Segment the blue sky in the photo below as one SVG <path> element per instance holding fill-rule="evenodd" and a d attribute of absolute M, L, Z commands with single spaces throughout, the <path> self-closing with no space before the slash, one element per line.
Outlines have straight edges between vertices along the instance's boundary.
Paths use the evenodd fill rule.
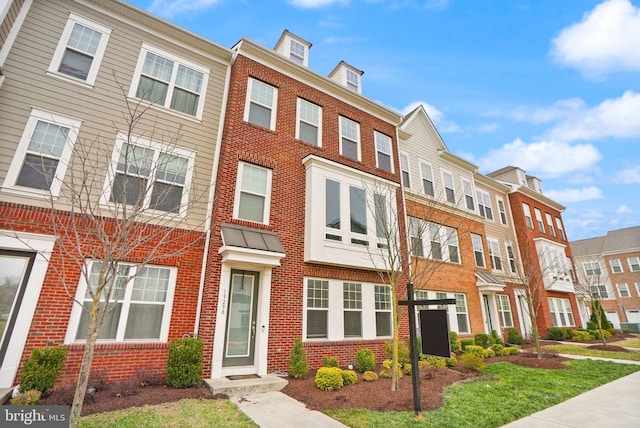
<path fill-rule="evenodd" d="M 604 235 L 608 231 L 640 224 L 640 0 L 483 0 L 283 0 L 261 1 L 235 0 L 126 0 L 131 3 L 229 48 L 243 36 L 272 48 L 285 28 L 312 43 L 309 66 L 325 76 L 342 60 L 365 72 L 362 82 L 364 95 L 405 114 L 419 103 L 424 104 L 450 151 L 476 163 L 484 174 L 508 165 L 516 165 L 542 180 L 544 193 L 567 207 L 563 217 L 570 241 Z"/>

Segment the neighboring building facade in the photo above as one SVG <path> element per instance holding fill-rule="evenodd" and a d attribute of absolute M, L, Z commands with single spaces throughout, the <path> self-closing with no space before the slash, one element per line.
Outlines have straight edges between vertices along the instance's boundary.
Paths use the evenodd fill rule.
<path fill-rule="evenodd" d="M 521 168 L 509 166 L 488 174 L 491 178 L 511 187 L 509 199 L 519 251 L 527 284 L 538 307 L 536 320 L 539 333 L 542 337 L 546 337 L 546 329 L 552 326 L 572 328 L 579 327 L 581 323 L 580 313 L 584 313 L 584 302 L 580 301 L 580 309 L 576 298 L 574 284 L 576 280 L 573 265 L 571 250 L 568 243 L 561 216 L 564 207 L 543 195 L 541 181 L 535 177 L 528 176 Z"/>
<path fill-rule="evenodd" d="M 169 339 L 193 333 L 197 322 L 207 224 L 211 208 L 208 201 L 231 60 L 232 52 L 119 1 L 56 1 L 25 0 L 9 2 L 2 14 L 0 112 L 0 270 L 7 295 L 3 292 L 0 355 L 0 388 L 14 385 L 20 364 L 37 347 L 66 344 L 70 348 L 60 382 L 75 382 L 86 336 L 88 299 L 87 286 L 92 286 L 106 248 L 95 227 L 85 226 L 87 218 L 115 231 L 122 224 L 111 217 L 122 219 L 122 207 L 137 206 L 145 222 L 124 239 L 141 240 L 124 256 L 120 279 L 136 276 L 114 312 L 108 319 L 96 346 L 93 369 L 108 371 L 109 381 L 133 377 L 139 368 L 164 374 Z M 166 227 L 174 229 L 170 236 L 157 241 Z"/>
<path fill-rule="evenodd" d="M 589 293 L 591 299 L 598 299 L 601 303 L 608 320 L 613 324 L 614 328 L 620 328 L 622 323 L 640 323 L 640 226 L 610 231 L 604 236 L 572 241 L 570 244 L 578 274 L 578 279 L 583 293 Z"/>

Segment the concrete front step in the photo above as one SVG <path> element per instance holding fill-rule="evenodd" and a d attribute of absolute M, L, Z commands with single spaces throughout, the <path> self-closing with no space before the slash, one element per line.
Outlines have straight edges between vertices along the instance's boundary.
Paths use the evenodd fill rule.
<path fill-rule="evenodd" d="M 0 388 L 0 405 L 6 403 L 11 397 L 13 390 L 13 388 Z"/>
<path fill-rule="evenodd" d="M 211 389 L 214 394 L 224 394 L 230 396 L 234 396 L 253 393 L 263 392 L 278 391 L 285 387 L 289 383 L 286 379 L 272 374 L 268 374 L 257 378 L 231 380 L 227 378 L 213 379 L 206 379 L 205 381 Z"/>

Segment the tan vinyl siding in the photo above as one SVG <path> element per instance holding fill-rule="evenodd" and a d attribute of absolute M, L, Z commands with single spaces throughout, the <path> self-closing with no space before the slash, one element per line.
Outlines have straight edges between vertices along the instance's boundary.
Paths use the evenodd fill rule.
<path fill-rule="evenodd" d="M 135 100 L 126 100 L 143 42 L 209 69 L 209 78 L 203 113 L 201 122 L 161 108 L 148 108 L 134 134 L 154 140 L 167 143 L 179 136 L 176 146 L 196 152 L 196 161 L 192 184 L 198 192 L 204 192 L 204 199 L 189 213 L 188 222 L 192 228 L 201 225 L 206 213 L 206 199 L 211 178 L 227 68 L 222 59 L 207 58 L 181 46 L 177 46 L 147 32 L 139 25 L 132 25 L 77 3 L 68 1 L 34 3 L 5 65 L 6 80 L 0 92 L 0 126 L 2 130 L 0 158 L 0 180 L 4 179 L 32 107 L 75 118 L 82 121 L 77 144 L 93 147 L 97 141 L 105 161 L 95 175 L 98 183 L 95 198 L 101 192 L 117 132 L 127 132 L 125 119 L 127 107 L 136 108 Z M 59 77 L 47 71 L 70 11 L 111 29 L 111 35 L 93 87 L 84 86 Z M 24 197 L 14 197 L 17 202 L 26 202 Z M 71 166 L 65 177 L 65 182 L 72 174 Z M 2 194 L 4 200 L 11 200 L 12 196 Z M 33 199 L 27 203 L 36 205 L 37 201 Z M 66 203 L 61 195 L 60 204 Z"/>
<path fill-rule="evenodd" d="M 9 8 L 5 17 L 0 27 L 0 48 L 3 47 L 7 39 L 9 33 L 24 2 L 24 0 L 15 0 Z"/>

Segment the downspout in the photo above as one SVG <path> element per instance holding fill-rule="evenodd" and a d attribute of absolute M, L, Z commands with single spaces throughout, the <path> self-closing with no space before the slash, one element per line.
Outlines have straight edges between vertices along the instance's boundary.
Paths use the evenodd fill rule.
<path fill-rule="evenodd" d="M 207 211 L 207 216 L 205 226 L 206 234 L 200 282 L 197 305 L 194 327 L 193 336 L 197 338 L 199 327 L 201 314 L 206 272 L 211 238 L 213 209 L 215 200 L 215 190 L 219 165 L 221 147 L 229 92 L 232 66 L 237 56 L 237 51 L 234 51 L 227 67 L 227 71 L 225 81 L 225 86 L 221 108 L 221 112 L 219 126 L 219 131 L 216 140 L 216 145 L 214 157 L 214 161 L 211 178 Z"/>

